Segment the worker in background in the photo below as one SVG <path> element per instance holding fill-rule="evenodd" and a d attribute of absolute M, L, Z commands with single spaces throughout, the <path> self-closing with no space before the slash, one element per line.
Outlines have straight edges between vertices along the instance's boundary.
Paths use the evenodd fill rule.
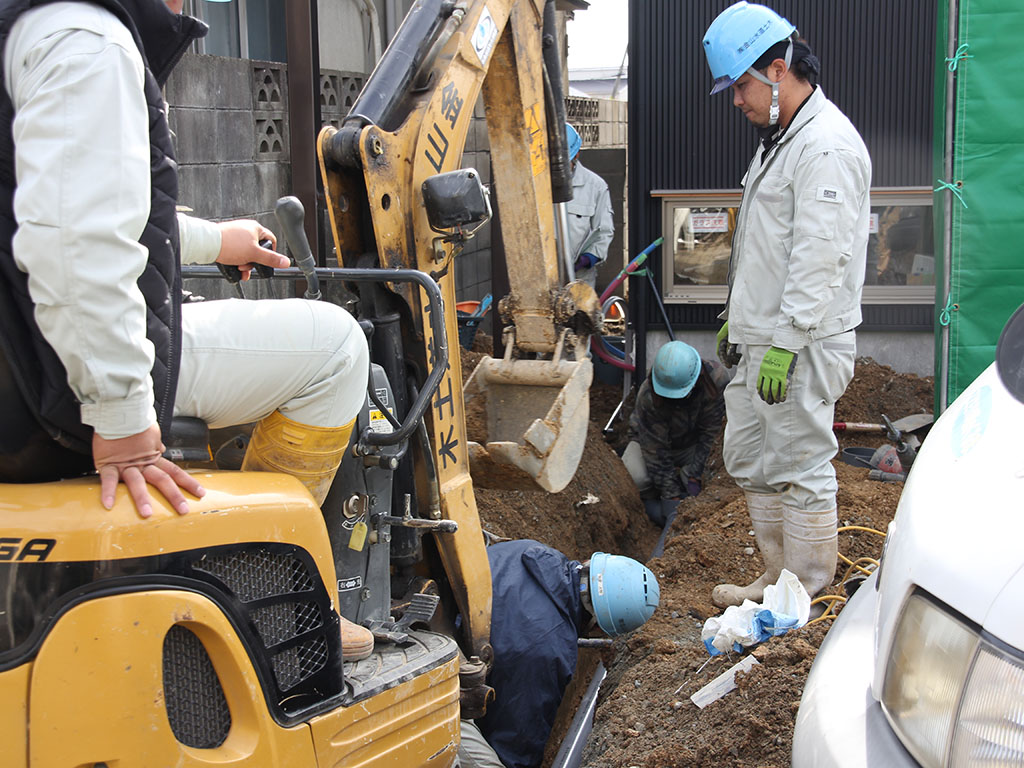
<path fill-rule="evenodd" d="M 699 495 L 702 487 L 702 474 L 713 444 L 721 431 L 725 408 L 722 393 L 728 381 L 728 374 L 719 363 L 702 360 L 695 348 L 681 341 L 671 341 L 659 347 L 650 373 L 639 387 L 629 425 L 629 442 L 621 458 L 645 500 L 646 513 L 657 525 L 663 525 L 682 498 Z"/>
<path fill-rule="evenodd" d="M 714 82 L 712 94 L 731 89 L 733 103 L 757 129 L 760 138 L 744 180 L 743 200 L 733 237 L 728 298 L 717 340 L 721 362 L 738 370 L 724 393 L 727 413 L 723 453 L 726 469 L 745 493 L 755 534 L 767 571 L 749 586 L 718 585 L 711 598 L 720 607 L 762 599 L 764 586 L 775 582 L 783 566 L 795 574 L 812 597 L 833 581 L 837 559 L 836 475 L 830 462 L 839 448 L 832 429 L 835 404 L 852 378 L 869 228 L 870 157 L 857 130 L 816 84 L 820 63 L 791 23 L 765 6 L 739 2 L 724 10 L 709 26 L 702 43 Z"/>
<path fill-rule="evenodd" d="M 39 440 L 56 438 L 94 466 L 100 477 L 99 503 L 110 510 L 122 483 L 143 519 L 153 514 L 152 487 L 182 516 L 190 509 L 185 495 L 203 496 L 199 481 L 163 457 L 163 438 L 173 416 L 199 417 L 213 429 L 257 421 L 243 468 L 290 472 L 300 478 L 318 503 L 323 502 L 364 399 L 369 364 L 366 340 L 355 319 L 337 305 L 302 300 L 182 302 L 180 260 L 237 265 L 246 275 L 255 263 L 286 268 L 288 259 L 259 243 L 276 237 L 254 220 L 214 224 L 176 214 L 177 172 L 161 89 L 182 52 L 208 29 L 201 21 L 180 14 L 183 0 L 103 0 L 97 3 L 3 0 L 0 27 L 4 41 L 0 120 L 5 125 L 0 156 L 3 216 L 0 223 L 1 348 L 39 425 Z M 374 642 L 369 631 L 341 619 L 345 658 L 369 656 Z"/>
<path fill-rule="evenodd" d="M 462 729 L 468 754 L 486 753 L 488 744 L 505 768 L 534 768 L 540 765 L 563 693 L 574 673 L 577 661 L 578 640 L 595 620 L 600 629 L 613 638 L 631 631 L 648 621 L 658 604 L 660 592 L 656 577 L 646 566 L 628 557 L 595 552 L 586 563 L 575 562 L 554 549 L 532 540 L 518 540 L 493 544 L 487 548 L 492 577 L 491 641 L 495 655 L 488 680 L 496 695 L 485 716 L 475 722 L 486 743 L 481 744 L 475 728 Z M 474 764 L 490 768 L 495 763 L 479 760 Z"/>
<path fill-rule="evenodd" d="M 573 178 L 572 183 L 573 198 L 566 203 L 568 226 L 568 250 L 574 259 L 575 279 L 584 282 L 596 288 L 597 267 L 607 259 L 608 249 L 614 234 L 613 214 L 609 190 L 605 180 L 580 164 L 578 156 L 582 141 L 577 131 L 567 122 L 566 131 Z"/>

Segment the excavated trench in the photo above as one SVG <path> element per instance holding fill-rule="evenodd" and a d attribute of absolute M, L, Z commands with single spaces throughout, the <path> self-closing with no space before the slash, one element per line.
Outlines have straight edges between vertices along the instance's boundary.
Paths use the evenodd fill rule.
<path fill-rule="evenodd" d="M 544 768 L 583 765 L 601 768 L 643 766 L 789 766 L 794 719 L 806 676 L 829 622 L 820 622 L 763 644 L 752 652 L 761 663 L 738 680 L 737 690 L 702 710 L 690 703 L 689 696 L 738 660 L 735 656 L 709 658 L 698 637 L 705 619 L 720 612 L 710 603 L 711 587 L 722 581 L 746 583 L 762 571 L 742 496 L 722 467 L 719 439 L 709 460 L 700 497 L 684 501 L 663 532 L 647 519 L 639 496 L 615 451 L 622 448 L 631 401 L 624 404 L 609 436 L 601 433 L 622 398 L 621 387 L 596 381 L 591 389 L 591 414 L 587 441 L 577 474 L 563 492 L 476 489 L 477 501 L 484 528 L 500 537 L 537 539 L 580 561 L 599 550 L 625 554 L 647 562 L 660 581 L 662 599 L 654 617 L 638 630 L 611 643 L 595 635 L 580 650 L 577 672 L 566 693 L 545 754 Z M 854 380 L 837 406 L 837 420 L 880 423 L 884 414 L 896 418 L 932 410 L 932 379 L 897 373 L 867 359 L 858 361 Z M 868 470 L 836 461 L 840 525 L 856 525 L 884 531 L 895 510 L 903 484 L 868 480 Z M 840 535 L 840 552 L 853 559 L 880 556 L 881 537 L 852 531 Z M 876 448 L 885 442 L 884 434 L 839 434 L 840 447 L 860 446 Z M 463 370 L 471 370 L 477 354 L 463 352 Z M 844 576 L 846 565 L 839 565 L 835 584 Z"/>

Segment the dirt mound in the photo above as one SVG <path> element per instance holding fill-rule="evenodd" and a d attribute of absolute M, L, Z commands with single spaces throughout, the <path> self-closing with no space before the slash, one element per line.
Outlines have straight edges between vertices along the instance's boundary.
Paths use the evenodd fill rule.
<path fill-rule="evenodd" d="M 720 582 L 748 583 L 764 569 L 750 530 L 743 496 L 722 467 L 720 437 L 706 468 L 704 493 L 681 504 L 660 558 L 648 560 L 660 532 L 645 516 L 641 502 L 613 447 L 622 448 L 631 401 L 627 400 L 607 437 L 601 434 L 621 398 L 621 389 L 596 382 L 591 389 L 591 425 L 581 465 L 568 489 L 556 495 L 527 491 L 476 491 L 485 529 L 508 538 L 536 538 L 580 560 L 596 549 L 627 554 L 649 562 L 661 585 L 661 605 L 650 622 L 606 649 L 581 649 L 576 686 L 566 693 L 569 700 L 579 697 L 599 659 L 607 668 L 583 765 L 601 768 L 636 766 L 789 766 L 796 711 L 806 676 L 830 622 L 824 620 L 763 644 L 751 652 L 761 663 L 737 679 L 738 689 L 701 710 L 688 697 L 738 660 L 735 654 L 710 658 L 699 639 L 705 618 L 721 613 L 710 602 L 711 588 Z M 837 420 L 879 422 L 883 413 L 893 419 L 932 409 L 932 380 L 895 372 L 867 358 L 858 360 L 854 380 L 835 410 Z M 840 526 L 859 526 L 884 532 L 895 511 L 902 485 L 867 480 L 868 471 L 836 461 Z M 851 560 L 880 556 L 882 538 L 869 532 L 854 530 L 840 533 L 839 550 Z M 876 447 L 886 441 L 884 435 L 840 434 L 840 448 L 857 445 Z M 567 718 L 557 726 L 547 751 L 548 765 L 564 733 Z M 839 584 L 850 568 L 840 561 L 834 584 Z M 462 360 L 467 375 L 478 356 L 471 353 Z M 582 503 L 590 494 L 599 498 L 600 503 Z"/>

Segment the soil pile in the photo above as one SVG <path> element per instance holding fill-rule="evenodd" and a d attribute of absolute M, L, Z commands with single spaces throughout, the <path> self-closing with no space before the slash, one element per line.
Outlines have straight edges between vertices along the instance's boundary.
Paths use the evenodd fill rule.
<path fill-rule="evenodd" d="M 737 677 L 738 689 L 701 710 L 688 697 L 741 658 L 735 654 L 710 658 L 699 639 L 704 620 L 721 613 L 710 601 L 711 589 L 720 582 L 748 583 L 763 571 L 741 493 L 723 469 L 719 439 L 706 468 L 702 495 L 682 502 L 660 557 L 649 559 L 660 532 L 645 516 L 640 498 L 614 450 L 624 446 L 631 401 L 627 398 L 609 436 L 601 434 L 622 396 L 619 388 L 595 382 L 591 392 L 591 426 L 581 465 L 569 488 L 558 494 L 528 491 L 476 491 L 484 528 L 506 538 L 535 538 L 581 561 L 596 549 L 630 555 L 648 563 L 661 582 L 661 604 L 651 621 L 606 649 L 582 648 L 574 687 L 567 691 L 565 712 L 548 745 L 547 764 L 554 755 L 574 706 L 600 658 L 607 670 L 583 764 L 597 768 L 625 768 L 629 766 L 789 766 L 796 711 L 806 677 L 830 622 L 826 619 L 764 643 L 751 651 L 760 663 Z M 836 407 L 836 420 L 874 422 L 932 410 L 932 379 L 901 374 L 866 358 L 858 360 L 854 380 Z M 884 532 L 894 513 L 903 485 L 868 480 L 868 471 L 837 461 L 839 526 L 860 526 Z M 841 532 L 839 551 L 851 560 L 881 555 L 882 538 L 866 531 Z M 885 434 L 839 433 L 840 447 L 882 445 Z M 850 568 L 840 560 L 832 592 L 838 594 Z M 462 366 L 468 374 L 479 355 L 465 353 Z"/>

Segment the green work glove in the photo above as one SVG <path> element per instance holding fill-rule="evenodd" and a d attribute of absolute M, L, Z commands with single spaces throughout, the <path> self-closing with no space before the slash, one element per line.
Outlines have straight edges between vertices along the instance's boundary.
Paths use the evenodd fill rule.
<path fill-rule="evenodd" d="M 760 397 L 769 405 L 783 402 L 786 398 L 788 386 L 791 380 L 796 365 L 798 354 L 772 345 L 764 357 L 759 370 L 757 387 Z"/>
<path fill-rule="evenodd" d="M 728 321 L 726 321 L 719 331 L 716 337 L 716 344 L 717 356 L 726 368 L 731 368 L 739 362 L 741 355 L 737 345 L 728 343 Z"/>

